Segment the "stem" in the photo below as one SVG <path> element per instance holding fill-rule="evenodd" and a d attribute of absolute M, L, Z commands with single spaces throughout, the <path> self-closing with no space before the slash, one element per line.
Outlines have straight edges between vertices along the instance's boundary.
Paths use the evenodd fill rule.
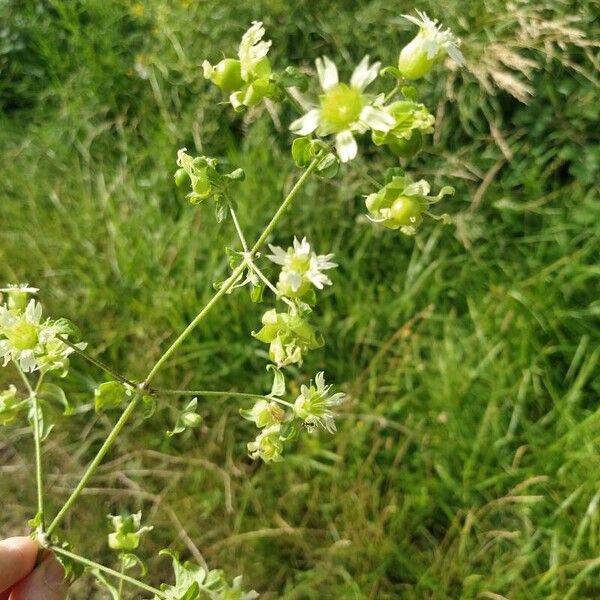
<path fill-rule="evenodd" d="M 153 392 L 157 395 L 172 395 L 214 397 L 232 397 L 236 398 L 261 399 L 267 398 L 267 396 L 262 394 L 258 394 L 224 391 L 202 390 L 156 390 Z"/>
<path fill-rule="evenodd" d="M 157 361 L 151 369 L 143 383 L 137 386 L 138 392 L 127 406 L 98 452 L 87 468 L 79 482 L 46 531 L 49 536 L 59 524 L 78 498 L 92 476 L 96 469 L 112 446 L 115 440 L 140 402 L 141 394 L 148 388 L 150 383 L 171 356 L 226 293 L 232 288 L 247 266 L 243 261 L 233 272 L 220 288 L 192 321 Z M 314 159 L 309 165 L 288 194 L 252 248 L 247 252 L 250 259 L 258 252 L 291 204 L 317 165 L 319 159 Z"/>
<path fill-rule="evenodd" d="M 79 555 L 56 546 L 50 546 L 49 549 L 56 553 L 64 556 L 91 568 L 96 569 L 130 584 L 150 593 L 154 594 L 160 598 L 165 598 L 164 594 L 161 590 L 145 584 L 138 580 L 108 567 L 102 565 Z"/>
<path fill-rule="evenodd" d="M 150 371 L 144 382 L 144 388 L 149 384 L 171 356 L 219 301 L 233 286 L 246 267 L 246 263 L 242 262 L 232 273 L 212 298 L 158 360 Z M 318 160 L 314 159 L 307 168 L 290 191 L 252 248 L 248 251 L 248 255 L 251 259 L 263 245 L 295 198 L 312 172 L 316 167 Z"/>
<path fill-rule="evenodd" d="M 34 426 L 33 428 L 34 434 L 36 473 L 37 503 L 38 509 L 38 513 L 40 520 L 40 525 L 39 527 L 40 533 L 44 533 L 45 525 L 45 517 L 43 491 L 43 471 L 41 453 L 41 441 L 40 420 L 39 416 L 40 410 L 37 395 L 45 374 L 41 373 L 34 391 L 31 397 L 34 414 Z"/>
<path fill-rule="evenodd" d="M 121 375 L 112 368 L 89 354 L 72 343 L 66 338 L 62 336 L 59 336 L 60 340 L 92 364 L 109 374 L 115 379 L 122 383 L 135 388 L 136 384 L 125 377 Z"/>
<path fill-rule="evenodd" d="M 118 590 L 118 594 L 119 600 L 121 600 L 123 596 L 123 588 L 124 580 L 122 576 L 119 580 Z M 121 567 L 120 572 L 121 576 L 125 575 L 125 559 L 122 555 L 121 558 Z"/>
<path fill-rule="evenodd" d="M 46 533 L 50 535 L 62 520 L 78 498 L 96 469 L 113 444 L 115 440 L 133 412 L 136 408 L 141 398 L 141 394 L 136 394 L 130 402 L 115 425 L 92 461 L 88 466 L 81 479 L 57 515 L 49 526 Z"/>
<path fill-rule="evenodd" d="M 291 93 L 288 88 L 283 88 L 283 90 L 286 96 L 290 102 L 294 107 L 300 114 L 304 114 L 306 111 L 301 105 L 298 101 Z"/>
<path fill-rule="evenodd" d="M 35 453 L 36 487 L 37 499 L 37 510 L 40 521 L 38 532 L 43 534 L 45 529 L 44 516 L 43 479 L 43 472 L 41 454 L 41 437 L 39 412 L 40 410 L 37 395 L 44 378 L 44 373 L 40 374 L 35 389 L 33 389 L 29 381 L 17 362 L 13 361 L 15 366 L 25 385 L 29 393 L 29 400 L 31 401 L 33 416 L 33 430 Z"/>
<path fill-rule="evenodd" d="M 248 248 L 246 240 L 241 228 L 235 212 L 232 205 L 230 203 L 229 207 L 231 216 L 243 249 L 244 253 L 248 253 Z"/>

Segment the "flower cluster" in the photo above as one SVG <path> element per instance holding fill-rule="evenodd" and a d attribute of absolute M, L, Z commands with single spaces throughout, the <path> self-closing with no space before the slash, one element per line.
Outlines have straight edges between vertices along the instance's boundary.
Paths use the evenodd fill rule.
<path fill-rule="evenodd" d="M 271 41 L 264 41 L 265 30 L 261 22 L 253 22 L 252 26 L 244 33 L 239 47 L 238 59 L 226 58 L 213 66 L 209 61 L 205 60 L 202 65 L 205 78 L 210 80 L 224 91 L 230 94 L 229 98 L 234 110 L 239 111 L 257 104 L 267 97 L 271 97 L 276 94 L 277 88 L 271 80 L 271 66 L 267 55 L 271 45 Z"/>
<path fill-rule="evenodd" d="M 437 196 L 429 196 L 430 186 L 424 179 L 414 182 L 406 175 L 392 175 L 389 182 L 378 191 L 367 196 L 365 203 L 370 214 L 368 218 L 390 229 L 400 229 L 405 235 L 414 235 L 423 220 L 423 214 L 448 222 L 449 218 L 446 214 L 437 217 L 428 212 L 429 206 L 438 202 L 443 196 L 454 194 L 454 189 L 448 185 L 441 189 Z"/>
<path fill-rule="evenodd" d="M 248 443 L 247 447 L 250 457 L 254 459 L 260 458 L 265 462 L 281 462 L 285 441 L 295 438 L 303 427 L 310 432 L 319 427 L 332 434 L 336 431 L 333 412 L 329 409 L 340 405 L 344 401 L 346 396 L 340 392 L 330 395 L 331 385 L 325 385 L 324 373 L 320 372 L 316 375 L 314 385 L 311 381 L 308 386 L 303 385 L 293 404 L 282 400 L 279 396 L 285 394 L 285 385 L 282 373 L 275 369 L 275 379 L 269 399 L 260 400 L 249 410 L 240 409 L 240 414 L 245 418 L 255 423 L 261 431 L 253 442 Z"/>
<path fill-rule="evenodd" d="M 27 300 L 27 295 L 37 290 L 24 286 L 13 286 L 0 290 L 8 296 L 6 303 L 0 305 L 0 356 L 5 367 L 11 360 L 24 372 L 32 372 L 38 370 L 42 372 L 59 371 L 62 376 L 66 375 L 69 364 L 69 355 L 75 350 L 60 338 L 66 339 L 75 332 L 73 325 L 65 319 L 53 320 L 48 318 L 42 321 L 42 305 L 34 299 Z M 85 344 L 77 342 L 76 347 L 81 349 L 85 348 Z"/>

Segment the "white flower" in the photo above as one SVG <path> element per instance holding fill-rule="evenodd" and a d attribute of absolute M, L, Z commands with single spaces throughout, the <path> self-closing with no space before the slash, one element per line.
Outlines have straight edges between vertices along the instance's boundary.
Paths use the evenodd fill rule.
<path fill-rule="evenodd" d="M 324 286 L 333 284 L 329 278 L 323 271 L 337 267 L 336 263 L 331 262 L 334 254 L 318 255 L 313 250 L 305 237 L 300 241 L 294 236 L 293 246 L 284 251 L 281 247 L 269 245 L 272 254 L 266 257 L 274 263 L 282 266 L 278 284 L 283 294 L 290 296 L 302 296 L 309 288 L 310 284 L 321 290 Z"/>
<path fill-rule="evenodd" d="M 39 334 L 42 328 L 41 322 L 42 308 L 41 304 L 32 299 L 27 305 L 24 312 L 10 310 L 0 305 L 0 333 L 6 337 L 0 340 L 0 355 L 3 359 L 3 366 L 5 366 L 12 360 L 18 363 L 21 369 L 25 372 L 34 371 L 37 367 L 36 355 L 35 351 L 39 346 Z"/>
<path fill-rule="evenodd" d="M 262 22 L 254 21 L 252 25 L 244 34 L 241 41 L 238 54 L 241 65 L 241 74 L 243 81 L 248 81 L 249 77 L 254 74 L 255 68 L 262 59 L 267 55 L 272 43 L 271 41 L 261 41 L 265 33 L 265 30 Z"/>
<path fill-rule="evenodd" d="M 344 401 L 346 397 L 344 393 L 337 393 L 329 396 L 329 391 L 332 386 L 325 384 L 324 373 L 319 371 L 315 378 L 315 382 L 316 386 L 311 384 L 309 387 L 302 385 L 300 394 L 294 402 L 294 412 L 296 416 L 303 420 L 306 427 L 313 429 L 318 426 L 331 433 L 335 433 L 336 429 L 333 412 L 328 409 L 334 406 L 338 406 Z"/>
<path fill-rule="evenodd" d="M 64 324 L 48 319 L 42 322 L 42 308 L 41 304 L 32 299 L 27 305 L 24 311 L 9 308 L 0 304 L 0 358 L 5 366 L 12 360 L 25 372 L 32 372 L 36 370 L 47 371 L 60 369 L 65 373 L 68 366 L 68 356 L 75 350 L 60 340 L 59 335 L 68 335 L 64 328 Z M 79 343 L 75 345 L 82 350 L 86 347 L 86 343 Z"/>
<path fill-rule="evenodd" d="M 304 136 L 316 131 L 319 136 L 335 134 L 336 150 L 341 161 L 346 163 L 357 155 L 357 145 L 352 132 L 363 133 L 370 129 L 387 132 L 394 124 L 394 119 L 382 108 L 383 96 L 374 97 L 363 93 L 365 89 L 379 74 L 380 62 L 369 64 L 369 57 L 365 56 L 355 69 L 351 77 L 350 84 L 340 83 L 336 66 L 327 56 L 316 60 L 316 67 L 320 83 L 324 93 L 320 97 L 320 105 L 310 110 L 290 125 L 290 130 L 298 135 Z"/>
<path fill-rule="evenodd" d="M 402 15 L 408 20 L 418 26 L 420 30 L 416 37 L 401 51 L 398 66 L 401 74 L 409 79 L 417 79 L 428 73 L 432 68 L 436 61 L 446 54 L 459 65 L 464 64 L 464 58 L 459 48 L 461 42 L 448 28 L 444 29 L 438 21 L 430 19 L 423 11 L 416 11 L 418 16 Z"/>

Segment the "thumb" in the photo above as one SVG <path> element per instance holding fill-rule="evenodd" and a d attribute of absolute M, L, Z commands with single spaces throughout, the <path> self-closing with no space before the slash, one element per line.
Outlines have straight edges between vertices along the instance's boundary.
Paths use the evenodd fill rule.
<path fill-rule="evenodd" d="M 11 600 L 65 600 L 67 593 L 67 586 L 64 580 L 64 570 L 54 556 L 48 556 L 28 577 L 20 582 L 14 587 L 10 596 Z"/>

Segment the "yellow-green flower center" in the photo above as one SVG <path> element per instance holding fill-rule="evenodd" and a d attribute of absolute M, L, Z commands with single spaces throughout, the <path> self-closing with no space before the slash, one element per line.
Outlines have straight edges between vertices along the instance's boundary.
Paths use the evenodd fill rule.
<path fill-rule="evenodd" d="M 323 121 L 335 131 L 341 131 L 347 128 L 358 119 L 363 107 L 363 98 L 360 90 L 356 88 L 351 87 L 346 84 L 337 84 L 331 88 L 324 94 L 320 97 L 321 109 L 321 114 Z"/>
<path fill-rule="evenodd" d="M 34 324 L 26 322 L 18 322 L 6 331 L 6 335 L 10 344 L 17 350 L 23 350 L 32 349 L 38 344 L 38 329 Z"/>

